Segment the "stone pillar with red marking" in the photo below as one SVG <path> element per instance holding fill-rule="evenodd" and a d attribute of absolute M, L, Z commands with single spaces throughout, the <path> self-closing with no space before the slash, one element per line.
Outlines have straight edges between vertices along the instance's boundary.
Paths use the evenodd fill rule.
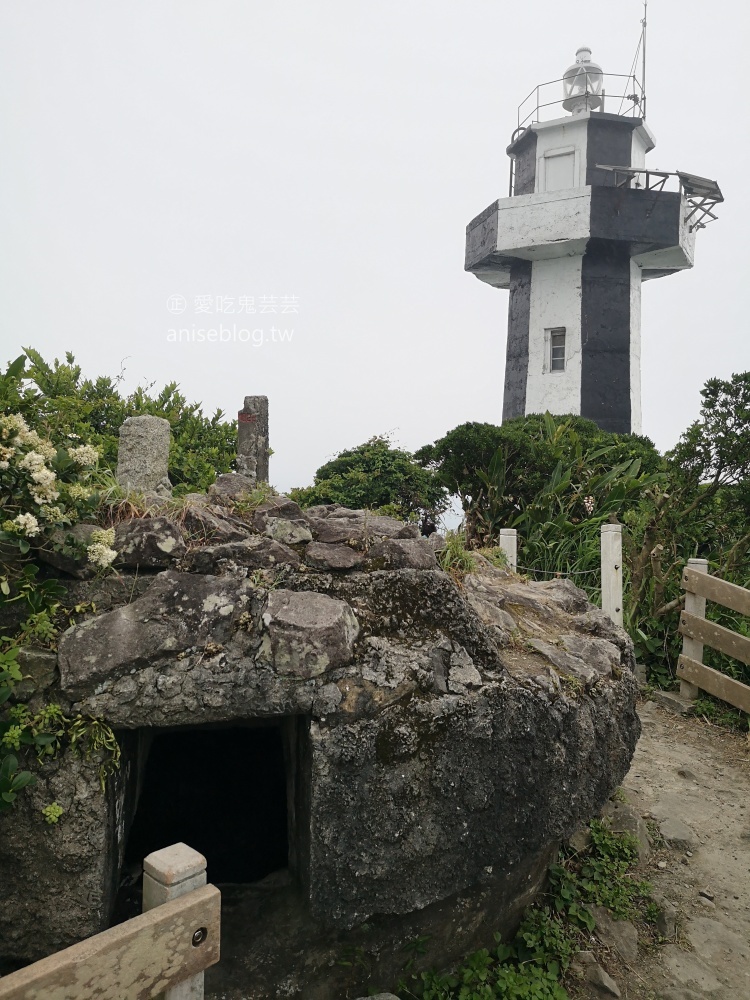
<path fill-rule="evenodd" d="M 259 482 L 268 482 L 269 472 L 269 433 L 268 396 L 245 396 L 243 409 L 238 414 L 237 472 Z"/>

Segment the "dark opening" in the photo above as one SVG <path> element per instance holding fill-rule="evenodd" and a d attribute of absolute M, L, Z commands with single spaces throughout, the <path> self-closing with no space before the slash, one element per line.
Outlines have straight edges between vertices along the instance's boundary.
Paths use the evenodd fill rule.
<path fill-rule="evenodd" d="M 142 790 L 127 845 L 125 863 L 139 865 L 147 854 L 181 841 L 205 855 L 209 882 L 254 882 L 288 865 L 287 792 L 281 726 L 203 729 L 161 733 L 154 738 L 144 771 Z"/>

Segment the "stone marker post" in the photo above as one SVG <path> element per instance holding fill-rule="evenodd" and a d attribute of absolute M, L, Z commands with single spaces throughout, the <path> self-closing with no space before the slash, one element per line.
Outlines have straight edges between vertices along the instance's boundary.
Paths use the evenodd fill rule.
<path fill-rule="evenodd" d="M 499 532 L 499 546 L 506 556 L 508 568 L 515 573 L 517 566 L 517 529 L 502 528 Z"/>
<path fill-rule="evenodd" d="M 206 858 L 183 843 L 179 843 L 152 853 L 143 860 L 143 908 L 145 912 L 207 884 Z M 163 993 L 157 1000 L 204 1000 L 204 973 L 200 972 Z"/>
<path fill-rule="evenodd" d="M 706 599 L 686 590 L 684 611 L 700 618 L 705 618 L 706 606 Z M 699 663 L 703 663 L 703 643 L 683 635 L 683 642 L 682 653 Z M 691 701 L 695 701 L 699 697 L 700 689 L 692 683 L 680 679 L 680 696 Z M 699 558 L 690 558 L 687 563 L 687 568 L 702 573 L 708 573 L 708 560 Z"/>
<path fill-rule="evenodd" d="M 269 476 L 269 413 L 267 396 L 245 396 L 243 409 L 238 412 L 237 472 L 258 482 L 268 482 Z"/>
<path fill-rule="evenodd" d="M 169 420 L 151 415 L 142 415 L 127 418 L 120 427 L 118 452 L 117 479 L 123 488 L 146 494 L 152 493 L 171 494 L 171 486 L 168 476 L 169 452 L 171 434 Z"/>
<path fill-rule="evenodd" d="M 622 524 L 604 523 L 601 527 L 601 566 L 602 610 L 606 612 L 615 624 L 623 627 L 623 580 L 622 557 Z"/>

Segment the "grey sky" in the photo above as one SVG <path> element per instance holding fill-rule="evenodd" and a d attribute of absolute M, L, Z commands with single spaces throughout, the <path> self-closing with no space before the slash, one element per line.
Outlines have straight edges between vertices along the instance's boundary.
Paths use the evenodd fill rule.
<path fill-rule="evenodd" d="M 536 83 L 559 77 L 585 42 L 606 72 L 628 72 L 640 30 L 638 0 L 576 4 L 531 0 L 527 4 L 457 0 L 315 0 L 244 1 L 4 2 L 0 5 L 0 247 L 0 312 L 3 322 L 3 362 L 31 344 L 48 356 L 72 350 L 88 375 L 116 374 L 127 357 L 127 383 L 178 381 L 188 396 L 235 413 L 247 393 L 267 393 L 271 403 L 272 481 L 281 488 L 309 483 L 317 466 L 334 452 L 386 431 L 412 450 L 466 420 L 501 421 L 507 293 L 489 288 L 463 272 L 464 226 L 508 187 L 506 150 L 519 103 Z M 646 284 L 643 297 L 643 430 L 665 449 L 696 415 L 703 380 L 750 368 L 746 313 L 749 143 L 742 77 L 747 67 L 747 7 L 727 0 L 651 0 L 649 11 L 648 121 L 658 140 L 649 165 L 717 178 L 727 199 L 718 221 L 699 234 L 695 270 Z M 295 330 L 290 343 L 169 343 L 168 329 L 219 326 Z M 298 314 L 260 314 L 260 297 L 298 296 Z M 213 314 L 195 314 L 195 296 L 214 296 Z M 169 314 L 167 299 L 182 294 L 188 305 L 181 317 Z M 255 297 L 256 315 L 237 315 L 241 296 Z M 235 315 L 217 313 L 216 296 L 234 299 Z"/>

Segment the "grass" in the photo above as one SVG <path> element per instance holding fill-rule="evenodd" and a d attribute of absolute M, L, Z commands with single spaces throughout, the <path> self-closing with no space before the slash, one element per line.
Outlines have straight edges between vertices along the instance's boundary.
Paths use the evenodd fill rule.
<path fill-rule="evenodd" d="M 437 554 L 438 561 L 442 569 L 451 575 L 456 583 L 460 586 L 465 576 L 476 569 L 476 560 L 466 546 L 466 539 L 463 531 L 448 531 L 445 538 L 445 545 Z"/>

